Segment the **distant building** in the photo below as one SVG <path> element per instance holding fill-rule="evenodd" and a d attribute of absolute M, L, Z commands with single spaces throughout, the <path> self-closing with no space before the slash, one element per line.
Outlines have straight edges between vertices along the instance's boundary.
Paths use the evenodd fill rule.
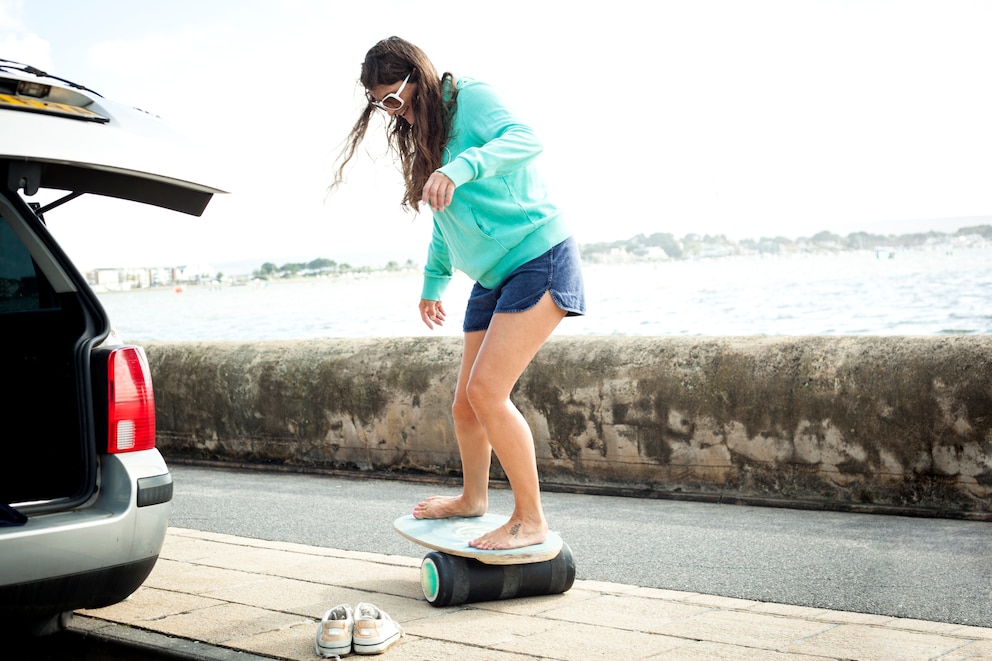
<path fill-rule="evenodd" d="M 218 270 L 212 266 L 205 264 L 193 264 L 177 268 L 179 269 L 174 279 L 176 282 L 191 283 L 199 283 L 210 282 L 216 279 Z"/>
<path fill-rule="evenodd" d="M 87 279 L 90 285 L 107 290 L 115 291 L 121 289 L 121 269 L 97 269 L 87 273 Z"/>

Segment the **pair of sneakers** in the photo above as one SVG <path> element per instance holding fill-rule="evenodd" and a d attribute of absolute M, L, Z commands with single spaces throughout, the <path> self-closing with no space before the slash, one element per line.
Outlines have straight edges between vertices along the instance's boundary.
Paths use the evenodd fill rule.
<path fill-rule="evenodd" d="M 353 611 L 349 605 L 343 604 L 326 611 L 316 632 L 315 647 L 317 654 L 322 657 L 340 657 L 353 651 L 357 654 L 380 654 L 404 635 L 402 628 L 385 612 L 370 603 L 358 603 Z"/>

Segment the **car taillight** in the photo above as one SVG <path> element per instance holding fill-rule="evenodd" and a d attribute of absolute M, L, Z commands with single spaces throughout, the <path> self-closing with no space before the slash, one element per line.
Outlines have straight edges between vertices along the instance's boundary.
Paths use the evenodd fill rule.
<path fill-rule="evenodd" d="M 121 453 L 155 448 L 155 420 L 154 399 L 149 366 L 143 348 L 134 346 L 127 346 L 112 350 L 109 355 L 107 368 L 108 390 L 108 439 L 107 452 Z"/>

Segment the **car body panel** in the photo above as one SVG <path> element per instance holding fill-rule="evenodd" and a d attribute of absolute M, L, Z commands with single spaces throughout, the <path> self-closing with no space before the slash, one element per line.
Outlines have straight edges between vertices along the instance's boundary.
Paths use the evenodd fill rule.
<path fill-rule="evenodd" d="M 135 453 L 101 456 L 101 477 L 106 488 L 100 490 L 97 497 L 85 507 L 59 512 L 30 516 L 23 526 L 4 530 L 0 536 L 3 560 L 0 564 L 0 585 L 10 585 L 51 578 L 51 568 L 57 563 L 61 575 L 80 574 L 107 566 L 122 565 L 135 560 L 157 557 L 164 540 L 167 519 L 171 511 L 171 503 L 167 502 L 145 508 L 137 508 L 137 482 L 140 477 L 171 476 L 164 460 L 156 449 Z"/>

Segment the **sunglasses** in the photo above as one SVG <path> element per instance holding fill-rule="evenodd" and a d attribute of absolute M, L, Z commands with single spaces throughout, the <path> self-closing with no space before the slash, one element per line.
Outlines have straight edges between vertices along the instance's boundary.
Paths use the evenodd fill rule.
<path fill-rule="evenodd" d="M 405 102 L 399 95 L 402 93 L 412 73 L 411 71 L 406 77 L 397 91 L 386 95 L 382 100 L 376 101 L 370 95 L 369 100 L 370 104 L 380 109 L 388 111 L 393 111 L 401 109 Z"/>

